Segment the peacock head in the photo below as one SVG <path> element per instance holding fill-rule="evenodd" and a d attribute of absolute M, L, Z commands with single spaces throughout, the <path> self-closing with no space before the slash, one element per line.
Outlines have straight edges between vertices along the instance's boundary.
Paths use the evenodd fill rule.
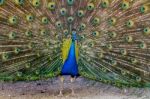
<path fill-rule="evenodd" d="M 72 29 L 72 39 L 73 41 L 77 40 L 77 36 L 76 31 L 75 29 Z"/>

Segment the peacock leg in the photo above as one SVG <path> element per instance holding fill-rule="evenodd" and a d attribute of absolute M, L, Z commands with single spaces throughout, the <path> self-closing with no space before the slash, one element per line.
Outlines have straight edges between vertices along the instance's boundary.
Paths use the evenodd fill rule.
<path fill-rule="evenodd" d="M 72 90 L 71 94 L 72 96 L 76 96 L 75 92 L 74 91 L 74 86 L 73 88 L 74 84 L 73 84 L 75 80 L 75 77 L 71 77 L 70 79 L 71 85 L 71 92 Z"/>
<path fill-rule="evenodd" d="M 58 97 L 59 96 L 63 96 L 62 91 L 64 87 L 64 77 L 62 76 L 60 76 L 60 89 Z"/>

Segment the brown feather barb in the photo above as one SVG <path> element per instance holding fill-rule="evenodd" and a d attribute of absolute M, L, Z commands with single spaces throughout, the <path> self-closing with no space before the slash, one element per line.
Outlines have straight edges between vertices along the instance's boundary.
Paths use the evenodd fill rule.
<path fill-rule="evenodd" d="M 45 78 L 54 77 L 60 74 L 61 67 L 63 63 L 61 55 L 62 53 L 61 51 L 63 40 L 64 39 L 71 37 L 71 31 L 73 28 L 77 30 L 79 51 L 79 59 L 78 64 L 79 68 L 79 72 L 81 76 L 85 77 L 120 87 L 127 86 L 135 86 L 137 87 L 150 86 L 150 0 L 0 0 L 0 80 L 8 81 L 25 80 L 35 80 Z"/>

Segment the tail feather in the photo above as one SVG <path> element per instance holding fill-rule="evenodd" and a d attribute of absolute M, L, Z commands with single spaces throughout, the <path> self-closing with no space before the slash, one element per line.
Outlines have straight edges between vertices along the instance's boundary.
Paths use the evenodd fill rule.
<path fill-rule="evenodd" d="M 0 0 L 0 80 L 33 80 L 57 76 L 59 74 L 63 64 L 63 54 L 62 49 L 64 45 L 64 39 L 70 39 L 72 30 L 74 27 L 77 31 L 78 40 L 77 44 L 79 49 L 78 63 L 80 75 L 85 77 L 120 87 L 125 86 L 134 86 L 138 87 L 145 86 L 149 86 L 150 80 L 150 40 L 150 24 L 149 20 L 150 14 L 150 4 L 149 0 Z M 65 51 L 65 47 L 63 50 Z"/>

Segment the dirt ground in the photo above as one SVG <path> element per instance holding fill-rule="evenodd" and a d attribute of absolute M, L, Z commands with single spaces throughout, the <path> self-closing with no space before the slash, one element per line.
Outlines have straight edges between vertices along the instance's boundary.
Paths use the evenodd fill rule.
<path fill-rule="evenodd" d="M 70 79 L 69 77 L 65 77 L 64 88 L 63 92 L 64 96 L 60 97 L 57 95 L 59 94 L 60 82 L 59 78 L 57 78 L 41 81 L 22 82 L 18 82 L 12 83 L 11 82 L 7 83 L 0 83 L 0 99 L 150 99 L 150 90 L 149 88 L 145 89 L 137 88 L 131 88 L 121 89 L 108 85 L 107 85 L 97 82 L 85 79 L 86 78 L 77 78 L 75 82 L 72 85 L 69 80 Z M 71 85 L 73 86 L 76 94 L 77 95 L 73 96 L 71 94 Z"/>

